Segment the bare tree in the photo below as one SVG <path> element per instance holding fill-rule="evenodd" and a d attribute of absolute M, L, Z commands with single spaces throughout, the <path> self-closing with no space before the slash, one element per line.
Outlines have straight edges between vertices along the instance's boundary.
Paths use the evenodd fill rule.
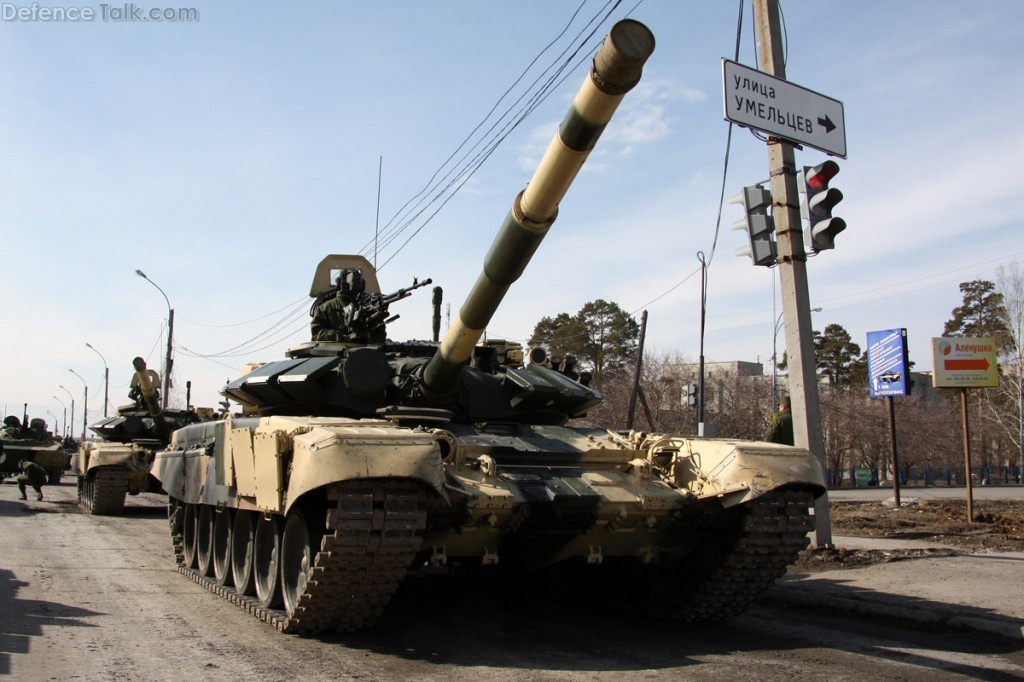
<path fill-rule="evenodd" d="M 1002 265 L 997 269 L 996 288 L 1003 300 L 1003 321 L 1009 338 L 1001 349 L 1000 364 L 1000 384 L 999 391 L 1001 399 L 992 401 L 991 408 L 1004 435 L 1014 447 L 1014 453 L 1019 455 L 1020 472 L 1024 476 L 1024 275 L 1018 262 L 1014 260 L 1008 265 Z"/>
<path fill-rule="evenodd" d="M 691 436 L 697 432 L 696 408 L 685 405 L 683 397 L 685 384 L 697 381 L 695 363 L 676 353 L 659 354 L 646 351 L 640 385 L 652 420 L 648 422 L 646 411 L 640 405 L 634 420 L 635 428 Z M 705 378 L 705 422 L 714 425 L 717 437 L 760 440 L 772 409 L 768 376 L 740 376 L 730 373 L 712 373 Z M 604 402 L 590 411 L 583 423 L 621 430 L 627 421 L 629 397 L 632 389 L 632 375 L 626 371 L 596 378 L 593 386 L 604 394 Z"/>
<path fill-rule="evenodd" d="M 826 463 L 831 473 L 831 485 L 841 485 L 852 467 L 868 467 L 893 475 L 885 401 L 869 399 L 865 383 L 856 381 L 845 385 L 822 387 L 821 401 Z M 946 470 L 954 471 L 955 481 L 962 484 L 963 457 L 958 400 L 916 394 L 894 399 L 900 471 L 906 476 L 912 470 L 931 469 L 935 478 L 940 480 Z M 696 408 L 685 405 L 685 385 L 696 381 L 697 365 L 679 353 L 645 352 L 640 383 L 647 407 L 646 411 L 638 401 L 633 428 L 689 436 L 697 434 Z M 708 374 L 705 384 L 705 422 L 714 425 L 716 437 L 761 440 L 769 417 L 774 409 L 770 394 L 770 376 L 742 376 L 725 372 Z M 633 379 L 631 371 L 608 372 L 595 380 L 594 387 L 604 394 L 604 400 L 583 419 L 581 424 L 620 430 L 626 427 Z M 1007 464 L 1004 454 L 1010 446 L 1005 414 L 998 423 L 987 412 L 985 418 L 972 423 L 972 449 L 979 453 L 975 465 Z M 1002 357 L 1004 376 L 1009 377 L 1011 367 L 1016 371 L 1014 382 L 1007 382 L 1007 391 L 1016 393 L 1018 410 L 1020 385 L 1020 344 L 1014 357 Z M 1003 288 L 1008 311 L 1018 311 L 1015 339 L 1021 338 L 1021 311 L 1024 295 L 1011 295 L 1008 285 Z"/>

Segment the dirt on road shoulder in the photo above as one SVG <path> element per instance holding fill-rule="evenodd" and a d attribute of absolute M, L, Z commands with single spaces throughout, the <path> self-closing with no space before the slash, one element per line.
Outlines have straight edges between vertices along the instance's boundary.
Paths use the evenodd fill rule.
<path fill-rule="evenodd" d="M 909 497 L 898 509 L 890 502 L 830 502 L 833 535 L 908 540 L 923 540 L 943 546 L 939 548 L 875 550 L 851 550 L 840 547 L 806 550 L 790 570 L 804 572 L 850 568 L 891 561 L 992 551 L 1024 551 L 1024 503 L 1017 501 L 974 501 L 973 506 L 974 522 L 967 521 L 966 500 L 917 500 Z"/>

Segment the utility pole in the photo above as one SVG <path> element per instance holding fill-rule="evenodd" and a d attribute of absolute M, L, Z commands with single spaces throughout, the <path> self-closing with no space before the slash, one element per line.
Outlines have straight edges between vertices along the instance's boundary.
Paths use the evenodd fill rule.
<path fill-rule="evenodd" d="M 640 382 L 642 370 L 645 339 L 648 313 L 646 309 L 642 311 L 640 331 L 633 385 L 627 416 L 626 430 L 632 430 L 637 397 L 640 390 Z"/>
<path fill-rule="evenodd" d="M 62 438 L 67 435 L 67 405 L 63 403 L 63 401 L 55 395 L 51 396 L 56 400 L 62 405 L 63 409 L 63 426 L 61 430 L 61 436 Z"/>
<path fill-rule="evenodd" d="M 72 369 L 68 370 L 83 382 L 84 403 L 83 410 L 83 423 L 80 443 L 84 443 L 87 435 L 88 393 L 88 387 L 84 378 Z"/>
<path fill-rule="evenodd" d="M 162 408 L 166 410 L 168 405 L 171 385 L 171 377 L 173 360 L 172 353 L 173 324 L 174 322 L 174 312 L 173 308 L 169 308 L 167 346 L 165 364 L 165 372 L 163 380 Z"/>
<path fill-rule="evenodd" d="M 812 336 L 812 327 L 803 239 L 794 144 L 775 137 L 769 137 L 768 150 L 778 262 L 789 369 L 788 378 L 794 424 L 794 444 L 809 450 L 821 463 L 823 472 L 827 470 L 824 453 L 819 396 Z M 760 70 L 781 79 L 786 79 L 782 35 L 780 24 L 778 0 L 755 0 L 753 4 Z M 815 546 L 822 547 L 833 545 L 827 492 L 815 502 Z"/>

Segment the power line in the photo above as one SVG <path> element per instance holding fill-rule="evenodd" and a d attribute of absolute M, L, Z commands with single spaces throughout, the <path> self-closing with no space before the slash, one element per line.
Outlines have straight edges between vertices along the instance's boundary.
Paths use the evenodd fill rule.
<path fill-rule="evenodd" d="M 502 95 L 484 118 L 435 172 L 425 186 L 399 209 L 384 227 L 377 243 L 378 249 L 386 248 L 408 230 L 433 207 L 440 202 L 380 266 L 382 268 L 403 249 L 427 225 L 484 163 L 504 140 L 575 71 L 577 65 L 590 55 L 579 53 L 620 4 L 621 0 L 609 1 L 580 28 L 571 42 L 493 122 L 481 139 L 469 145 L 473 137 L 493 116 L 500 105 L 546 52 L 550 50 L 568 31 L 586 4 L 584 0 L 556 37 L 544 47 Z M 466 149 L 451 169 L 440 175 L 462 149 Z M 365 256 L 374 245 L 371 240 L 359 252 Z"/>
<path fill-rule="evenodd" d="M 257 322 L 277 314 L 298 304 L 305 302 L 307 297 L 304 296 L 287 304 L 279 309 L 256 318 L 247 321 L 235 323 L 218 325 L 200 323 L 178 315 L 179 319 L 197 326 L 209 328 L 229 328 L 243 326 Z"/>
<path fill-rule="evenodd" d="M 545 46 L 502 94 L 484 117 L 435 171 L 430 178 L 360 250 L 360 255 L 377 257 L 409 230 L 413 230 L 377 268 L 382 269 L 423 230 L 507 138 L 517 128 L 590 56 L 580 53 L 620 4 L 622 0 L 608 0 L 576 32 L 568 44 L 533 80 L 528 87 L 495 118 L 495 113 L 543 56 L 553 48 L 567 35 L 589 1 L 582 0 L 558 34 Z M 227 328 L 241 326 L 287 312 L 265 330 L 230 348 L 213 353 L 200 353 L 186 349 L 188 354 L 207 359 L 237 357 L 265 349 L 267 339 L 294 320 L 299 306 L 306 304 L 304 297 L 275 311 L 250 321 L 221 325 L 207 325 L 189 320 L 194 325 L 215 328 Z M 479 139 L 473 142 L 474 137 L 492 119 L 491 124 Z M 298 331 L 288 331 L 288 337 Z"/>
<path fill-rule="evenodd" d="M 726 141 L 717 213 L 713 236 L 712 245 L 706 263 L 696 269 L 666 291 L 634 311 L 632 315 L 668 295 L 703 269 L 709 268 L 715 256 L 720 229 L 728 171 L 733 125 L 730 121 L 727 127 Z M 744 9 L 744 0 L 739 0 L 734 52 L 734 61 L 739 62 L 742 31 L 742 20 Z"/>
<path fill-rule="evenodd" d="M 377 268 L 382 269 L 424 229 L 513 131 L 573 73 L 577 65 L 589 56 L 579 53 L 620 4 L 622 0 L 609 0 L 579 28 L 572 39 L 516 99 L 494 120 L 494 114 L 542 57 L 568 33 L 589 1 L 582 0 L 558 34 L 543 48 L 498 99 L 484 117 L 435 171 L 430 178 L 360 250 L 359 255 L 378 257 L 380 251 L 385 250 L 410 229 L 414 229 Z M 264 349 L 263 342 L 283 326 L 294 320 L 297 307 L 306 301 L 305 297 L 273 312 L 246 322 L 221 325 L 205 325 L 189 320 L 192 324 L 215 328 L 225 328 L 241 326 L 287 312 L 266 330 L 228 349 L 213 353 L 188 352 L 200 358 L 234 357 Z M 492 119 L 491 124 L 480 138 L 473 142 L 474 137 Z"/>

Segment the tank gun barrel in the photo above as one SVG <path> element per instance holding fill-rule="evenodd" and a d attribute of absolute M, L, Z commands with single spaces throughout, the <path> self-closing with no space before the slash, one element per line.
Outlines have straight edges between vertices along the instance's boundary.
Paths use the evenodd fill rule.
<path fill-rule="evenodd" d="M 643 66 L 655 47 L 654 36 L 646 26 L 628 18 L 614 25 L 596 55 L 591 69 L 529 183 L 518 196 L 485 258 L 483 270 L 432 359 L 424 369 L 422 382 L 427 394 L 443 395 L 454 389 L 461 365 L 468 360 L 510 286 L 520 277 L 557 215 L 558 206 L 625 94 L 639 82 Z"/>

